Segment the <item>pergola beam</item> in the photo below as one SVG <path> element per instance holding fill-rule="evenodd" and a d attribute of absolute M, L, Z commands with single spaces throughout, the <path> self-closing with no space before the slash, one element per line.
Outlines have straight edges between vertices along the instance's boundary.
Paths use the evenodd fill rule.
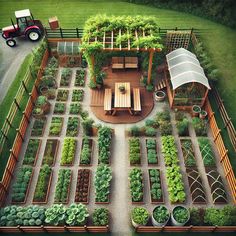
<path fill-rule="evenodd" d="M 155 51 L 153 50 L 151 50 L 149 56 L 149 61 L 148 74 L 147 83 L 150 84 L 151 82 L 152 69 L 153 57 Z"/>

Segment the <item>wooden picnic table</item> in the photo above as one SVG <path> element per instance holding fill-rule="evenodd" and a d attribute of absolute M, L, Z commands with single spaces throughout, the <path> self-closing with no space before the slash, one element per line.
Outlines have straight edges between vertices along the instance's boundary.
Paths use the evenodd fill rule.
<path fill-rule="evenodd" d="M 131 96 L 130 83 L 128 82 L 118 82 L 120 83 L 115 83 L 115 88 L 114 105 L 114 110 L 112 114 L 113 115 L 115 115 L 116 111 L 121 110 L 125 110 L 129 111 L 132 116 L 131 105 Z M 119 88 L 120 86 L 124 86 L 125 88 L 125 93 L 122 93 Z"/>

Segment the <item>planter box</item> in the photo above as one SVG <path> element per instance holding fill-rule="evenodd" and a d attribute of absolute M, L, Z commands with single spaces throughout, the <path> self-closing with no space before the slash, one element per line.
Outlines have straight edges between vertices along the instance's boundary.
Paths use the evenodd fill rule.
<path fill-rule="evenodd" d="M 38 201 L 33 199 L 32 203 L 35 204 L 47 204 L 48 199 L 50 190 L 51 183 L 53 175 L 53 170 L 51 170 L 51 173 L 49 179 L 47 190 L 46 196 L 44 201 Z"/>
<path fill-rule="evenodd" d="M 59 144 L 59 140 L 53 139 L 48 139 L 46 143 L 46 146 L 44 152 L 43 158 L 42 165 L 45 164 L 44 161 L 45 160 L 44 157 L 45 159 L 46 149 L 49 141 L 54 143 L 51 145 L 53 146 L 51 154 L 52 152 L 53 156 L 52 154 L 53 158 L 53 163 L 50 165 L 48 166 L 53 166 L 55 165 L 55 161 L 57 154 Z"/>
<path fill-rule="evenodd" d="M 89 144 L 91 152 L 90 159 L 90 163 L 88 164 L 83 164 L 79 163 L 79 166 L 92 166 L 91 162 L 92 162 L 93 151 L 94 147 L 94 143 L 93 139 L 89 139 Z M 83 140 L 82 142 L 82 147 L 81 152 L 82 154 L 83 146 Z M 80 162 L 81 160 L 81 154 L 80 156 Z"/>
<path fill-rule="evenodd" d="M 59 117 L 59 118 L 61 118 L 61 129 L 60 131 L 59 134 L 56 135 L 50 134 L 50 128 L 51 128 L 51 125 L 52 123 L 50 124 L 50 127 L 49 127 L 49 135 L 48 135 L 49 137 L 59 137 L 61 135 L 61 132 L 62 132 L 62 127 L 63 127 L 64 119 L 63 117 Z M 58 116 L 57 116 L 58 117 Z"/>
<path fill-rule="evenodd" d="M 157 144 L 156 139 L 154 139 L 152 140 L 155 140 L 156 144 L 156 150 L 155 148 L 156 153 L 156 157 L 157 163 L 149 163 L 148 158 L 148 154 L 147 141 L 148 139 L 152 139 L 153 138 L 145 138 L 146 149 L 146 153 L 147 157 L 148 166 L 155 166 L 159 164 L 159 162 L 157 152 Z"/>
<path fill-rule="evenodd" d="M 27 196 L 28 198 L 29 191 L 31 184 L 34 172 L 34 169 L 32 169 L 31 177 L 30 178 L 27 188 L 25 196 L 24 201 L 21 202 L 13 201 L 13 199 L 11 203 L 14 204 L 25 204 L 26 202 Z"/>
<path fill-rule="evenodd" d="M 33 166 L 35 166 L 37 162 L 40 150 L 42 141 L 38 139 L 39 141 L 38 149 L 37 150 L 34 160 Z M 21 165 L 30 165 L 28 164 L 24 164 L 24 158 L 23 160 L 23 164 Z M 29 146 L 29 143 L 28 144 Z M 24 157 L 25 159 L 25 156 Z"/>
<path fill-rule="evenodd" d="M 74 165 L 75 156 L 76 152 L 77 144 L 77 140 L 75 140 L 75 152 L 71 163 L 67 164 L 61 164 L 60 162 L 60 166 L 64 166 L 69 167 Z M 72 138 L 73 138 L 73 137 L 72 136 Z"/>
<path fill-rule="evenodd" d="M 40 135 L 35 135 L 36 130 L 35 132 L 34 130 L 36 129 L 35 125 L 37 121 L 37 118 L 34 122 L 34 124 L 32 129 L 31 136 L 40 137 L 42 137 L 44 133 L 45 130 L 46 118 L 42 118 L 44 119 L 40 119 L 43 123 L 42 130 Z"/>
<path fill-rule="evenodd" d="M 141 142 L 140 138 L 138 138 L 139 140 L 139 144 L 140 150 L 139 155 L 140 153 L 140 158 L 138 163 L 131 164 L 130 159 L 130 146 L 129 149 L 129 153 L 128 154 L 129 158 L 130 166 L 135 166 L 133 167 L 138 166 L 142 165 L 141 164 Z"/>

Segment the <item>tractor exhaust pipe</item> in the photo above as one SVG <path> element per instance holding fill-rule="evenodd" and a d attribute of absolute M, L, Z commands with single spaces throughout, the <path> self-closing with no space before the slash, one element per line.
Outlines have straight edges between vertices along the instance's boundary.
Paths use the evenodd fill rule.
<path fill-rule="evenodd" d="M 34 25 L 35 23 L 35 22 L 32 12 L 31 15 Z"/>
<path fill-rule="evenodd" d="M 11 21 L 12 25 L 13 26 L 15 31 L 16 31 L 16 29 L 13 21 L 11 17 Z"/>

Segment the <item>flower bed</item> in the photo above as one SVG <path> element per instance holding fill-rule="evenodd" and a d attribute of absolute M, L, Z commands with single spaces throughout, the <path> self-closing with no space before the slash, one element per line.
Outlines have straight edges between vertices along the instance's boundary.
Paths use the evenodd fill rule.
<path fill-rule="evenodd" d="M 63 118 L 61 117 L 52 117 L 52 119 L 49 131 L 49 135 L 52 136 L 60 136 L 61 130 L 62 130 L 63 122 Z"/>
<path fill-rule="evenodd" d="M 33 199 L 33 203 L 37 203 L 38 204 L 43 203 L 47 203 L 50 186 L 52 177 L 52 170 L 48 165 L 44 165 L 40 170 L 36 186 Z"/>
<path fill-rule="evenodd" d="M 98 133 L 98 145 L 99 159 L 99 163 L 105 164 L 109 164 L 110 162 L 111 149 L 112 135 L 112 131 L 110 128 L 106 127 L 100 127 Z"/>
<path fill-rule="evenodd" d="M 72 176 L 72 171 L 69 169 L 60 169 L 58 175 L 58 179 L 55 192 L 54 202 L 58 203 L 62 203 L 67 204 L 69 200 L 70 188 Z"/>
<path fill-rule="evenodd" d="M 202 157 L 203 161 L 205 167 L 215 167 L 215 160 L 214 155 L 212 150 L 211 145 L 208 139 L 206 138 L 199 138 L 198 141 Z"/>
<path fill-rule="evenodd" d="M 154 139 L 146 139 L 146 148 L 147 154 L 148 164 L 158 164 L 157 151 L 156 140 Z"/>
<path fill-rule="evenodd" d="M 80 165 L 82 166 L 91 165 L 92 157 L 93 144 L 93 140 L 88 138 L 89 137 L 85 136 L 82 141 L 82 147 L 80 157 Z"/>
<path fill-rule="evenodd" d="M 30 139 L 25 153 L 23 161 L 23 165 L 31 165 L 35 166 L 36 163 L 38 158 L 40 148 L 41 144 L 41 140 L 37 139 Z"/>
<path fill-rule="evenodd" d="M 77 90 L 73 90 L 72 97 L 72 102 L 79 102 L 83 100 L 84 92 L 82 89 L 75 89 Z"/>
<path fill-rule="evenodd" d="M 172 203 L 183 202 L 185 201 L 186 197 L 186 195 L 184 191 L 184 184 L 182 179 L 182 175 L 180 172 L 179 162 L 177 154 L 177 149 L 175 143 L 175 141 L 173 136 L 164 136 L 161 138 L 162 142 L 162 152 L 164 156 L 164 159 L 166 167 L 166 173 L 168 189 L 169 194 L 169 198 Z"/>
<path fill-rule="evenodd" d="M 109 203 L 110 188 L 110 184 L 112 177 L 112 173 L 111 168 L 106 165 L 102 165 L 104 164 L 98 166 L 95 175 L 94 185 L 95 187 L 95 203 L 99 204 L 100 203 Z"/>
<path fill-rule="evenodd" d="M 164 200 L 162 188 L 162 184 L 161 180 L 160 171 L 159 169 L 150 169 L 148 170 L 149 176 L 150 191 L 151 199 L 151 203 L 164 203 Z"/>
<path fill-rule="evenodd" d="M 31 136 L 42 136 L 44 132 L 46 122 L 46 118 L 41 118 L 43 119 L 36 119 L 33 126 L 31 134 Z"/>
<path fill-rule="evenodd" d="M 13 204 L 17 203 L 21 203 L 24 204 L 26 200 L 28 193 L 31 181 L 33 175 L 33 171 L 32 167 L 27 167 L 23 166 L 18 172 L 16 179 L 16 181 L 13 186 L 12 193 L 12 202 Z"/>
<path fill-rule="evenodd" d="M 130 185 L 130 189 L 132 201 L 132 203 L 142 203 L 143 201 L 143 177 L 141 169 L 137 168 L 133 168 L 135 169 L 130 170 L 129 177 Z"/>
<path fill-rule="evenodd" d="M 80 68 L 76 70 L 76 74 L 74 87 L 75 86 L 84 86 L 85 84 L 85 76 L 86 72 L 85 69 Z"/>
<path fill-rule="evenodd" d="M 195 167 L 196 165 L 196 160 L 195 160 L 193 148 L 191 140 L 186 139 L 182 139 L 181 142 L 181 146 L 183 154 L 185 166 L 188 167 Z"/>
<path fill-rule="evenodd" d="M 69 68 L 63 68 L 61 72 L 61 75 L 60 86 L 67 87 L 70 85 L 71 78 L 72 74 L 72 70 Z"/>
<path fill-rule="evenodd" d="M 60 114 L 61 115 L 65 113 L 66 105 L 65 103 L 57 102 L 56 104 L 55 102 L 54 113 L 55 114 Z"/>
<path fill-rule="evenodd" d="M 140 164 L 141 162 L 141 148 L 140 139 L 138 138 L 130 138 L 129 141 L 129 157 L 130 163 L 131 165 L 136 164 Z"/>
<path fill-rule="evenodd" d="M 90 183 L 90 177 L 91 173 L 89 169 L 79 169 L 78 172 L 77 180 L 76 191 L 75 198 L 75 202 L 81 202 L 85 204 L 88 204 L 89 202 Z"/>
<path fill-rule="evenodd" d="M 73 137 L 77 136 L 78 135 L 79 125 L 79 118 L 77 117 L 69 117 L 68 120 L 67 125 L 66 136 Z"/>
<path fill-rule="evenodd" d="M 82 112 L 82 108 L 80 103 L 76 102 L 77 103 L 71 103 L 70 106 L 70 114 L 77 115 L 81 113 Z"/>
<path fill-rule="evenodd" d="M 55 161 L 57 153 L 58 145 L 59 145 L 59 141 L 54 139 L 48 139 L 46 143 L 45 151 L 44 152 L 42 164 L 44 164 L 42 165 L 46 164 L 50 166 L 54 166 Z"/>
<path fill-rule="evenodd" d="M 56 100 L 59 101 L 67 102 L 66 101 L 68 100 L 69 90 L 61 89 L 58 90 L 58 91 Z"/>
<path fill-rule="evenodd" d="M 72 165 L 74 160 L 76 148 L 76 140 L 72 138 L 64 138 L 63 148 L 62 151 L 62 155 L 60 163 L 60 165 L 65 166 L 69 165 L 68 166 Z"/>

